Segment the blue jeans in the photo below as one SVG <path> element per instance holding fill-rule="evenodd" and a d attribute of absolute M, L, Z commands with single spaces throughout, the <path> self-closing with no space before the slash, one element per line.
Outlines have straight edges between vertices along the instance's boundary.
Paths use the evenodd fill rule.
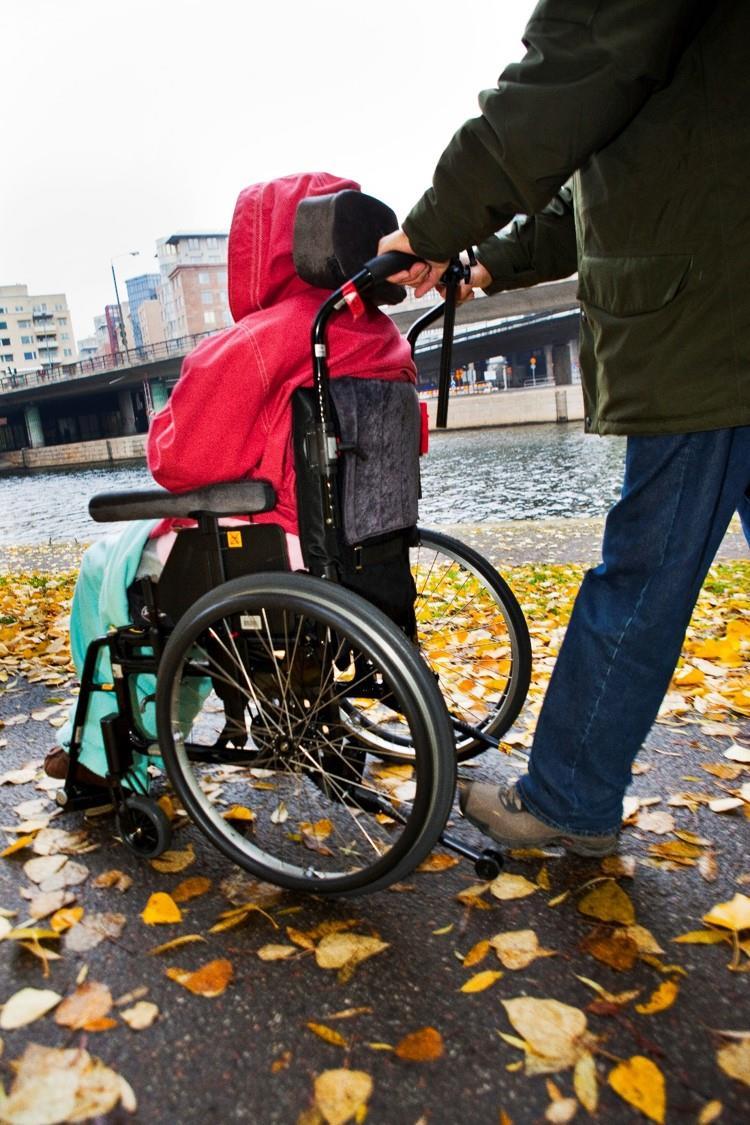
<path fill-rule="evenodd" d="M 690 617 L 706 575 L 735 510 L 739 511 L 746 538 L 750 544 L 750 426 L 679 435 L 628 438 L 622 496 L 607 516 L 600 565 L 587 573 L 581 586 L 538 721 L 527 774 L 518 785 L 527 809 L 551 826 L 579 834 L 605 834 L 620 828 L 623 796 L 631 780 L 631 764 L 654 721 L 676 665 Z"/>

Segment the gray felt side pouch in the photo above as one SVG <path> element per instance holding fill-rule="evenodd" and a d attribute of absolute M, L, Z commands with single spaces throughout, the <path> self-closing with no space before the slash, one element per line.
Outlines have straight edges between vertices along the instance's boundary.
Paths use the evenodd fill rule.
<path fill-rule="evenodd" d="M 342 445 L 356 447 L 357 452 L 346 452 L 341 459 L 341 496 L 344 539 L 348 545 L 360 544 L 367 539 L 416 525 L 418 516 L 420 424 L 419 402 L 415 387 L 411 383 L 345 377 L 330 381 L 330 390 L 338 419 Z"/>

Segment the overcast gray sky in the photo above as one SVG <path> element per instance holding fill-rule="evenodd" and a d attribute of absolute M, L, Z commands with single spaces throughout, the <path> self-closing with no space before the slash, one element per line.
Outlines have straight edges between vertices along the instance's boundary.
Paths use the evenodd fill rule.
<path fill-rule="evenodd" d="M 0 0 L 0 39 L 5 45 L 0 80 L 3 173 L 0 179 L 0 284 L 27 283 L 31 293 L 67 292 L 77 338 L 91 334 L 93 317 L 114 299 L 110 266 L 113 256 L 123 299 L 127 277 L 155 270 L 154 240 L 177 231 L 228 228 L 236 195 L 247 184 L 302 170 L 325 170 L 359 180 L 365 190 L 387 201 L 401 218 L 429 183 L 436 159 L 457 126 L 477 112 L 477 91 L 495 84 L 500 69 L 523 54 L 520 38 L 534 0 L 273 0 L 239 3 L 235 0 L 31 0 Z M 118 257 L 129 250 L 140 250 L 140 258 Z"/>

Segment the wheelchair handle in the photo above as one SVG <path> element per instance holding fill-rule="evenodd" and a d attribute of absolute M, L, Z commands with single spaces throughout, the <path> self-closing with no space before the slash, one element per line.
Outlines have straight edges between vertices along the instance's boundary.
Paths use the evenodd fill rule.
<path fill-rule="evenodd" d="M 389 251 L 384 254 L 371 259 L 364 264 L 363 270 L 367 270 L 371 276 L 373 283 L 387 279 L 392 274 L 409 269 L 414 263 L 424 263 L 424 259 L 411 254 L 399 251 Z"/>

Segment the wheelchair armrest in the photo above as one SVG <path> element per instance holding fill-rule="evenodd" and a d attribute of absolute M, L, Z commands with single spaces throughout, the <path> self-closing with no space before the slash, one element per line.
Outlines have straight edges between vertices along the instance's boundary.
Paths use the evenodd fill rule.
<path fill-rule="evenodd" d="M 171 517 L 194 518 L 201 514 L 220 516 L 252 515 L 272 510 L 276 503 L 276 495 L 270 483 L 262 480 L 242 480 L 212 485 L 182 493 L 173 493 L 161 488 L 120 492 L 97 493 L 89 502 L 89 513 L 95 522 L 108 522 Z"/>

